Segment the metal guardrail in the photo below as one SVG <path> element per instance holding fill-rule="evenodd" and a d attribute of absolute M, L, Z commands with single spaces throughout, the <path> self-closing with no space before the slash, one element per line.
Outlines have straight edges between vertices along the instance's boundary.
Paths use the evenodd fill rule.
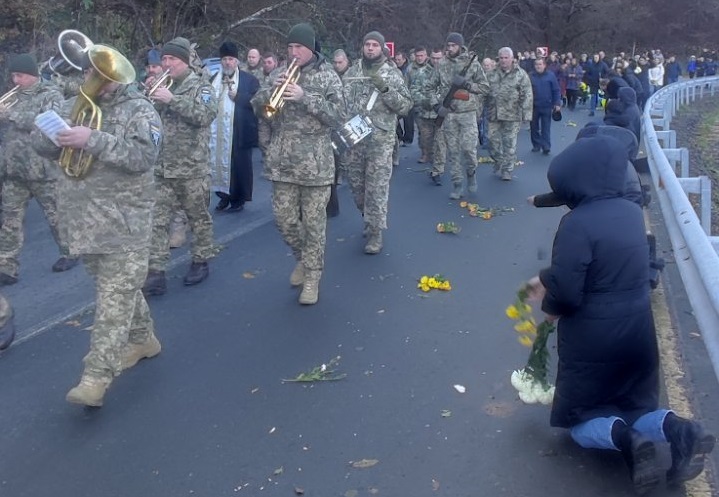
<path fill-rule="evenodd" d="M 651 96 L 646 105 L 643 117 L 643 140 L 654 185 L 674 252 L 674 256 L 716 375 L 719 380 L 719 238 L 711 234 L 711 182 L 706 176 L 689 178 L 689 155 L 687 149 L 677 148 L 675 132 L 670 129 L 671 121 L 680 106 L 689 104 L 707 95 L 719 95 L 719 76 L 686 80 L 663 87 Z M 696 212 L 687 194 L 700 194 L 700 217 Z"/>

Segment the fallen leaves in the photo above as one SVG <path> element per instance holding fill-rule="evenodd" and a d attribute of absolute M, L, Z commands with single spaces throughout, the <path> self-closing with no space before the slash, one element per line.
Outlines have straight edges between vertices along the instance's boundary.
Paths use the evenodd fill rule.
<path fill-rule="evenodd" d="M 362 459 L 358 461 L 351 462 L 351 466 L 354 468 L 364 469 L 365 468 L 369 468 L 374 466 L 379 463 L 379 460 L 375 459 Z"/>

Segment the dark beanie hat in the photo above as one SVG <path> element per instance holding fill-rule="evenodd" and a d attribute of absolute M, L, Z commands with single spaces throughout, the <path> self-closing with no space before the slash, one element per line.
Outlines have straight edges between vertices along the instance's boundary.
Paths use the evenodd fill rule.
<path fill-rule="evenodd" d="M 11 73 L 21 73 L 31 75 L 37 77 L 39 75 L 36 58 L 33 55 L 25 53 L 27 54 L 19 54 L 12 57 L 8 64 L 8 71 Z"/>
<path fill-rule="evenodd" d="M 155 49 L 152 49 L 148 51 L 147 56 L 147 65 L 161 65 L 161 54 L 159 50 Z"/>
<path fill-rule="evenodd" d="M 302 45 L 313 51 L 315 50 L 315 31 L 309 24 L 301 23 L 292 27 L 288 35 L 287 42 L 288 44 L 295 43 Z"/>
<path fill-rule="evenodd" d="M 180 59 L 189 65 L 190 61 L 190 56 L 191 46 L 189 40 L 182 37 L 178 37 L 166 43 L 163 47 L 162 54 L 163 56 L 168 55 L 176 57 Z"/>
<path fill-rule="evenodd" d="M 363 43 L 364 43 L 368 40 L 372 40 L 377 41 L 384 49 L 385 43 L 385 38 L 382 34 L 377 31 L 371 31 L 365 35 L 363 39 Z"/>
<path fill-rule="evenodd" d="M 230 41 L 225 41 L 219 48 L 219 53 L 221 58 L 224 57 L 230 57 L 239 58 L 239 52 L 238 48 L 236 44 Z"/>
<path fill-rule="evenodd" d="M 462 34 L 455 32 L 451 32 L 448 36 L 446 42 L 447 43 L 453 43 L 462 46 L 464 46 L 464 39 Z"/>

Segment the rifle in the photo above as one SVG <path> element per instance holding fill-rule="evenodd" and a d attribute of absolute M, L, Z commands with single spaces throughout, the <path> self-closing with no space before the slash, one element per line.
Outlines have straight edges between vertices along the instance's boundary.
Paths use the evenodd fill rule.
<path fill-rule="evenodd" d="M 442 102 L 442 107 L 449 109 L 450 106 L 454 97 L 455 92 L 463 88 L 461 88 L 454 85 L 451 85 L 449 89 Z M 460 76 L 464 77 L 477 56 L 476 52 L 472 56 L 468 63 L 465 65 L 459 73 Z M 438 115 L 435 120 L 435 124 L 437 128 L 441 127 L 446 116 L 446 115 Z"/>

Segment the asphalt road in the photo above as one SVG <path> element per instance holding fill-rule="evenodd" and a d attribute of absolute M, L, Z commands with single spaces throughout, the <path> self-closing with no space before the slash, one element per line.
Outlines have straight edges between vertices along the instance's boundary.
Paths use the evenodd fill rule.
<path fill-rule="evenodd" d="M 113 383 L 102 409 L 86 409 L 65 403 L 64 394 L 78 381 L 88 344 L 93 288 L 81 267 L 61 275 L 49 272 L 57 253 L 45 223 L 34 204 L 28 217 L 20 283 L 4 290 L 16 307 L 21 339 L 0 357 L 0 497 L 62 497 L 297 496 L 475 496 L 633 496 L 620 454 L 576 448 L 565 431 L 548 428 L 549 408 L 522 405 L 508 381 L 512 370 L 523 366 L 527 355 L 503 312 L 520 284 L 545 266 L 562 209 L 536 209 L 526 204 L 526 196 L 547 190 L 546 170 L 551 158 L 529 152 L 528 130 L 520 133 L 520 165 L 511 184 L 497 180 L 486 163 L 479 170 L 479 192 L 468 200 L 503 211 L 491 220 L 474 219 L 449 198 L 449 180 L 440 189 L 431 184 L 415 146 L 401 149 L 401 162 L 392 179 L 389 228 L 381 256 L 363 255 L 362 222 L 346 186 L 340 187 L 341 215 L 329 221 L 326 264 L 317 306 L 301 307 L 288 281 L 294 262 L 271 220 L 268 183 L 257 176 L 255 200 L 240 214 L 216 214 L 216 235 L 227 247 L 211 264 L 211 277 L 199 287 L 182 287 L 188 257 L 182 250 L 174 254 L 168 294 L 150 301 L 163 354 L 126 372 Z M 710 427 L 719 428 L 714 412 L 716 383 L 699 340 L 691 339 L 692 323 L 671 267 L 667 270 L 671 315 L 683 326 L 677 352 L 686 352 L 687 394 L 696 401 Z M 339 357 L 335 370 L 347 376 L 338 381 L 303 384 L 282 382 Z M 555 154 L 573 139 L 586 117 L 565 112 L 565 120 L 552 128 Z M 424 293 L 415 288 L 419 276 L 440 273 L 452 282 L 452 291 Z M 449 220 L 463 228 L 458 235 L 436 234 L 434 225 Z M 686 495 L 661 489 L 654 496 Z"/>

